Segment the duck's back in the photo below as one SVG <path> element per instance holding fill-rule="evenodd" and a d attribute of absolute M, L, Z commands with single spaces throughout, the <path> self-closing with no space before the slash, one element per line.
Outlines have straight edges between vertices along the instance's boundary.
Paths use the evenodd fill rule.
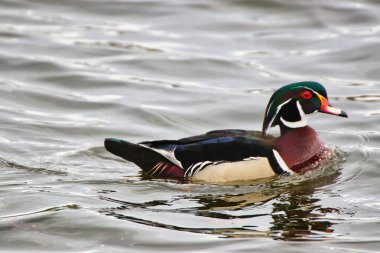
<path fill-rule="evenodd" d="M 231 129 L 211 131 L 205 134 L 190 137 L 177 140 L 164 140 L 145 142 L 133 144 L 119 140 L 106 144 L 106 148 L 111 152 L 137 164 L 146 172 L 153 175 L 167 176 L 169 174 L 178 177 L 190 177 L 196 179 L 210 181 L 228 181 L 254 179 L 274 175 L 273 167 L 273 142 L 274 138 L 270 136 L 263 136 L 259 131 L 252 131 Z M 114 148 L 118 146 L 122 145 L 123 147 Z M 166 173 L 170 171 L 176 173 Z"/>

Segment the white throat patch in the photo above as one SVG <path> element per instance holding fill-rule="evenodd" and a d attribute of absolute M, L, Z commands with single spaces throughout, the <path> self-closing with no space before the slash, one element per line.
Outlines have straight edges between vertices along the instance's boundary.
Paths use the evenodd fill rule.
<path fill-rule="evenodd" d="M 301 119 L 298 121 L 292 122 L 288 121 L 281 117 L 280 119 L 281 121 L 286 127 L 291 128 L 298 128 L 302 127 L 307 126 L 307 116 L 304 112 L 301 105 L 300 104 L 298 100 L 297 99 L 296 103 L 299 114 Z"/>

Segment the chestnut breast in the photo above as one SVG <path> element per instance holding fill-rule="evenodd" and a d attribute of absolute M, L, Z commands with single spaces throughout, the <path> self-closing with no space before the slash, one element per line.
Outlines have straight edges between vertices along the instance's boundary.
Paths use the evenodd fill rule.
<path fill-rule="evenodd" d="M 306 162 L 316 156 L 322 153 L 324 149 L 324 144 L 320 140 L 317 134 L 314 129 L 308 126 L 304 126 L 306 127 L 291 129 L 284 134 L 275 141 L 275 147 L 278 151 L 290 169 L 295 166 Z"/>

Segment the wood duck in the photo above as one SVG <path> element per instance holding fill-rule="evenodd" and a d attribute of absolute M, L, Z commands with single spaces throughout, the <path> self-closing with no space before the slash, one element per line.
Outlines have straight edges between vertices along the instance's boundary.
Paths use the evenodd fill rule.
<path fill-rule="evenodd" d="M 220 182 L 252 180 L 280 175 L 290 175 L 303 172 L 309 169 L 310 165 L 321 159 L 326 149 L 320 140 L 315 130 L 307 125 L 307 119 L 309 115 L 318 112 L 344 117 L 348 117 L 346 113 L 340 109 L 334 107 L 329 104 L 326 89 L 320 84 L 316 82 L 300 82 L 286 85 L 276 91 L 269 100 L 265 113 L 262 131 L 236 130 L 238 129 L 217 130 L 201 135 L 175 140 L 146 141 L 136 144 L 113 138 L 107 138 L 104 142 L 105 148 L 112 153 L 136 164 L 147 174 L 158 177 L 197 180 L 211 182 Z M 280 137 L 275 137 L 267 134 L 268 127 L 280 126 Z"/>

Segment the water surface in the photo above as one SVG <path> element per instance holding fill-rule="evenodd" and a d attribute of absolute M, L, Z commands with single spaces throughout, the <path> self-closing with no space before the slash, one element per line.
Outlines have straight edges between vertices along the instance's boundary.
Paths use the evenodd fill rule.
<path fill-rule="evenodd" d="M 380 248 L 380 191 L 378 186 L 380 145 L 379 119 L 380 113 L 380 5 L 375 1 L 335 1 L 330 3 L 317 1 L 215 1 L 207 0 L 185 1 L 110 1 L 100 0 L 50 1 L 2 0 L 0 4 L 0 146 L 0 251 L 9 252 L 243 252 L 278 252 L 280 246 L 282 252 L 378 252 Z M 102 146 L 104 137 L 118 137 L 134 142 L 146 140 L 178 138 L 224 128 L 260 129 L 266 104 L 273 91 L 284 84 L 305 80 L 319 81 L 326 86 L 333 104 L 347 111 L 349 119 L 323 115 L 315 116 L 309 121 L 327 145 L 338 148 L 339 158 L 317 171 L 299 177 L 268 180 L 238 185 L 208 185 L 144 178 L 137 167 L 107 153 Z"/>

